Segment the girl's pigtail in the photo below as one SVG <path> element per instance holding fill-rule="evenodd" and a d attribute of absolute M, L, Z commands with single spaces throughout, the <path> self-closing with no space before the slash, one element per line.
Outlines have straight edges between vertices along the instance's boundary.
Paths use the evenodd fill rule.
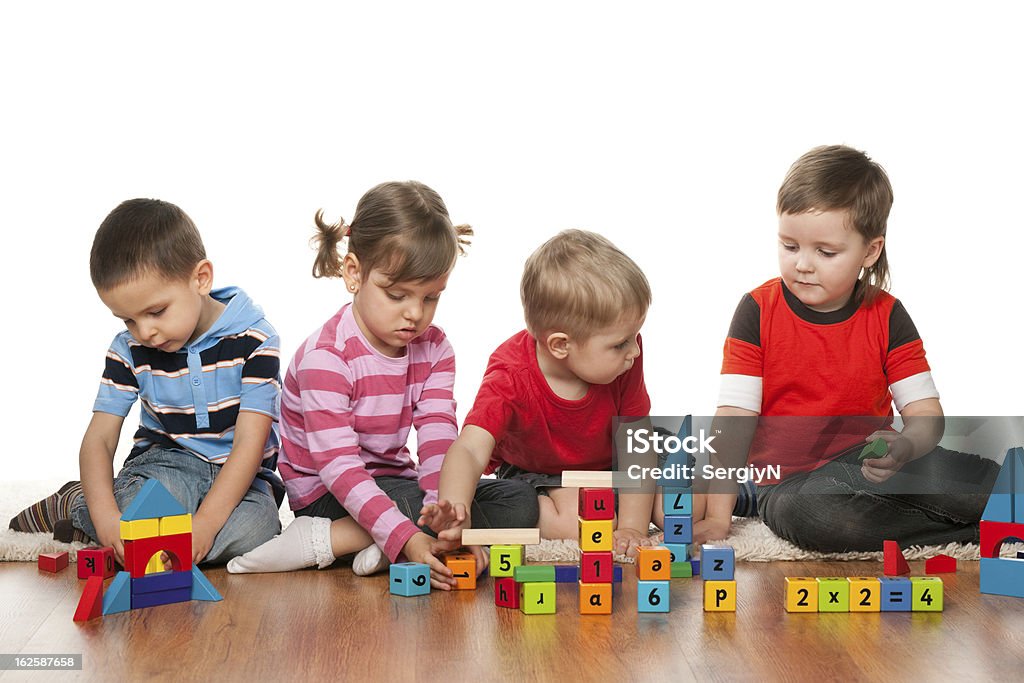
<path fill-rule="evenodd" d="M 311 244 L 317 249 L 317 255 L 311 272 L 315 278 L 327 277 L 332 278 L 341 277 L 343 259 L 338 249 L 341 240 L 349 234 L 350 229 L 341 218 L 334 224 L 326 223 L 323 218 L 323 209 L 317 211 L 315 218 L 317 232 L 311 240 Z"/>
<path fill-rule="evenodd" d="M 466 224 L 455 225 L 454 228 L 457 239 L 458 250 L 460 255 L 465 255 L 466 251 L 464 247 L 468 247 L 471 243 L 468 238 L 474 235 L 472 227 Z"/>

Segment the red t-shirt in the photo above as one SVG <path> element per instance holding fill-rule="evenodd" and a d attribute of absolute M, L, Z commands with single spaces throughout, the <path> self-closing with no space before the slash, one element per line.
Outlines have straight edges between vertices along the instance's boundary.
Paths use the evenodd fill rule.
<path fill-rule="evenodd" d="M 644 383 L 642 348 L 631 369 L 607 385 L 591 385 L 586 395 L 580 400 L 565 400 L 553 392 L 539 368 L 534 337 L 524 330 L 502 343 L 491 356 L 475 401 L 465 421 L 465 425 L 476 425 L 491 434 L 497 443 L 486 473 L 492 472 L 503 462 L 537 473 L 558 474 L 565 470 L 608 470 L 612 464 L 612 437 L 613 421 L 616 416 L 639 418 L 647 416 L 650 410 L 650 400 Z"/>

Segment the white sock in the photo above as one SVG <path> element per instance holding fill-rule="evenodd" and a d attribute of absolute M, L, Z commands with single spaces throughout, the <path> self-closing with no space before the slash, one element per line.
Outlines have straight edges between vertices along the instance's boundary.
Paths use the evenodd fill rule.
<path fill-rule="evenodd" d="M 228 573 L 258 573 L 291 571 L 313 566 L 323 568 L 332 564 L 335 558 L 331 549 L 330 529 L 331 519 L 299 516 L 281 534 L 251 551 L 229 561 L 227 567 Z"/>
<path fill-rule="evenodd" d="M 368 576 L 378 572 L 390 566 L 390 560 L 376 544 L 372 544 L 361 551 L 353 558 L 352 567 L 353 573 L 360 576 Z"/>

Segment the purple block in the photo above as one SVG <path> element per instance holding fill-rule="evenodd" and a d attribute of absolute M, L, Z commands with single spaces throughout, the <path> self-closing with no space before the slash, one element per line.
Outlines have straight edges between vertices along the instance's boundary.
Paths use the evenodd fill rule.
<path fill-rule="evenodd" d="M 187 602 L 191 600 L 191 586 L 189 587 L 163 591 L 139 594 L 133 594 L 132 599 L 132 609 L 156 606 L 181 602 Z"/>
<path fill-rule="evenodd" d="M 613 569 L 613 582 L 621 583 L 623 575 L 623 566 L 616 564 Z"/>
<path fill-rule="evenodd" d="M 690 560 L 692 568 L 692 572 L 693 576 L 700 576 L 700 570 L 701 564 L 699 558 L 694 558 Z"/>
<path fill-rule="evenodd" d="M 141 594 L 165 591 L 184 588 L 192 588 L 192 571 L 168 571 L 131 579 L 131 592 L 133 596 Z"/>
<path fill-rule="evenodd" d="M 578 567 L 575 565 L 555 565 L 555 583 L 575 583 L 578 579 Z"/>

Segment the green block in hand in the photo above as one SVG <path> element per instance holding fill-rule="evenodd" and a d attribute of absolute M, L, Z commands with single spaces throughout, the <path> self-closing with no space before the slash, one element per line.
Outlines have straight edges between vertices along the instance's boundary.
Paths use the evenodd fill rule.
<path fill-rule="evenodd" d="M 888 450 L 886 441 L 882 438 L 878 438 L 865 446 L 858 459 L 860 461 L 867 459 L 876 459 L 884 457 L 886 455 Z"/>

